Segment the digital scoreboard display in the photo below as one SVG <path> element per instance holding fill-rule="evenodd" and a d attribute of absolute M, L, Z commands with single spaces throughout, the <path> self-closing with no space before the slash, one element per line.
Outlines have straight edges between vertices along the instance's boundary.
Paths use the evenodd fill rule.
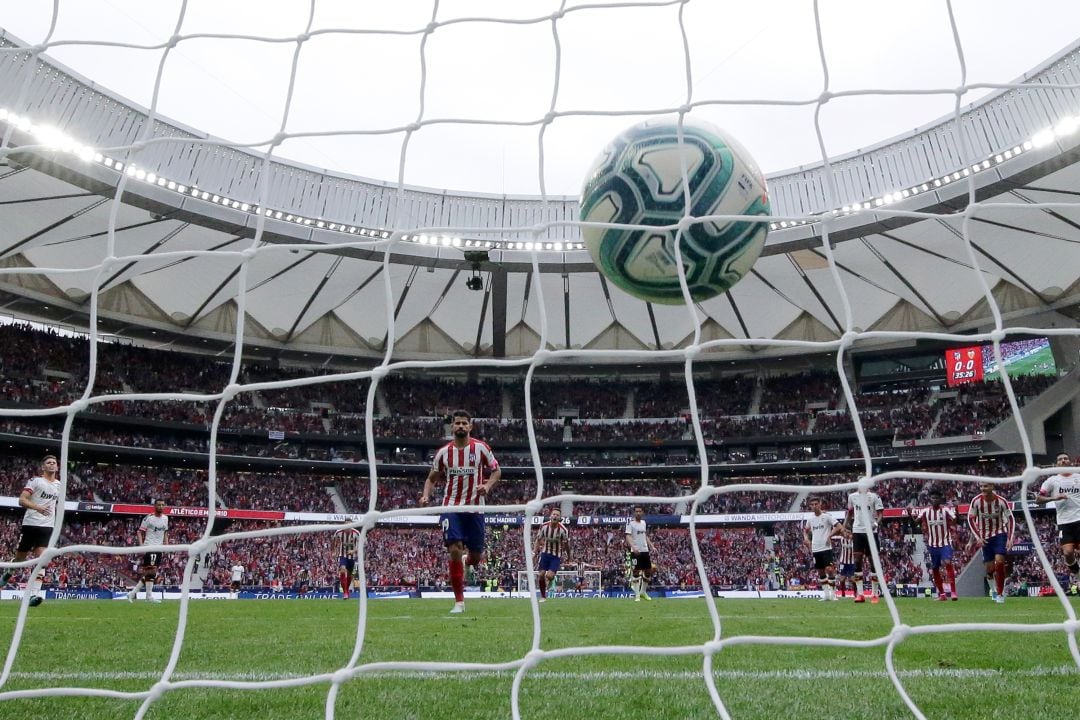
<path fill-rule="evenodd" d="M 990 381 L 1000 379 L 1000 369 L 995 358 L 993 346 L 989 344 L 947 349 L 944 356 L 947 385 L 951 387 L 971 382 Z M 1010 376 L 1031 375 L 1056 375 L 1057 371 L 1048 337 L 1002 342 L 1000 346 L 1002 361 Z"/>
<path fill-rule="evenodd" d="M 984 346 L 971 346 L 946 350 L 945 358 L 947 386 L 951 387 L 972 382 L 981 382 L 984 378 L 984 369 L 983 358 Z"/>

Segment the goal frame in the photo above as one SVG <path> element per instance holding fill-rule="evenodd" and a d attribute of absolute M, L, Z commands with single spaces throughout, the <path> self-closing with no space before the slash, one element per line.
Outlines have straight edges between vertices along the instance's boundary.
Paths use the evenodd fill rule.
<path fill-rule="evenodd" d="M 548 593 L 566 593 L 572 595 L 598 595 L 603 592 L 602 575 L 601 570 L 584 569 L 586 570 L 558 570 L 553 582 L 549 587 Z M 518 570 L 517 575 L 516 591 L 527 593 L 529 589 L 528 582 L 529 570 Z M 579 577 L 585 580 L 582 589 L 577 588 L 577 581 Z"/>

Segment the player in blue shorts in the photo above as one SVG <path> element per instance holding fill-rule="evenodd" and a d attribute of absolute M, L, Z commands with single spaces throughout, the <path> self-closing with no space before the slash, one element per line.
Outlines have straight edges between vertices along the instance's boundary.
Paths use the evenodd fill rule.
<path fill-rule="evenodd" d="M 561 509 L 552 507 L 548 522 L 543 525 L 537 534 L 535 552 L 539 553 L 539 560 L 538 564 L 540 597 L 539 602 L 545 602 L 547 598 L 547 592 L 549 584 L 556 576 L 564 555 L 569 563 L 570 546 L 568 530 L 562 522 Z"/>
<path fill-rule="evenodd" d="M 481 562 L 484 549 L 484 518 L 480 509 L 486 497 L 501 478 L 501 469 L 490 448 L 485 442 L 471 438 L 472 423 L 470 413 L 464 410 L 455 410 L 452 415 L 453 440 L 436 452 L 420 498 L 420 506 L 428 506 L 437 482 L 444 482 L 442 505 L 449 510 L 451 506 L 472 506 L 477 509 L 443 513 L 440 517 L 444 543 L 449 553 L 449 576 L 455 599 L 451 613 L 464 613 L 465 562 L 474 567 Z"/>

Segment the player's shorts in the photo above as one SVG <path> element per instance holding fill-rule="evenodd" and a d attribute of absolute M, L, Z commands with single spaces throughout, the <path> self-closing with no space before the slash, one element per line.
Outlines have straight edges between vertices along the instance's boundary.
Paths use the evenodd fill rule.
<path fill-rule="evenodd" d="M 237 580 L 233 580 L 230 584 L 231 589 L 234 591 L 238 590 L 241 586 L 241 581 Z"/>
<path fill-rule="evenodd" d="M 548 571 L 557 573 L 561 565 L 561 558 L 560 556 L 544 552 L 540 554 L 539 562 L 537 567 L 539 571 L 544 572 Z"/>
<path fill-rule="evenodd" d="M 822 551 L 813 552 L 814 564 L 814 568 L 818 570 L 823 570 L 834 564 L 834 559 L 833 552 L 830 548 Z"/>
<path fill-rule="evenodd" d="M 148 552 L 143 554 L 142 567 L 147 568 L 156 568 L 160 563 L 162 553 L 158 552 Z"/>
<path fill-rule="evenodd" d="M 953 557 L 953 549 L 951 545 L 939 547 L 926 547 L 930 555 L 932 569 L 939 569 L 944 561 L 952 561 Z"/>
<path fill-rule="evenodd" d="M 339 556 L 338 568 L 345 568 L 347 572 L 351 574 L 354 572 L 355 564 L 355 558 L 352 558 L 344 556 Z"/>
<path fill-rule="evenodd" d="M 845 563 L 840 565 L 839 575 L 843 577 L 853 577 L 855 573 L 855 567 L 854 563 Z"/>
<path fill-rule="evenodd" d="M 871 551 L 869 541 L 869 533 L 856 532 L 852 534 L 853 546 L 853 551 L 857 554 L 871 555 Z"/>
<path fill-rule="evenodd" d="M 983 543 L 982 552 L 984 562 L 991 562 L 995 560 L 995 555 L 1005 555 L 1007 551 L 1007 535 L 1004 533 L 1000 533 L 989 538 Z"/>
<path fill-rule="evenodd" d="M 445 513 L 440 516 L 440 522 L 443 532 L 444 544 L 449 545 L 456 542 L 463 542 L 470 552 L 478 553 L 483 552 L 485 544 L 485 528 L 483 515 L 479 513 L 466 513 Z"/>
<path fill-rule="evenodd" d="M 23 525 L 17 551 L 24 553 L 39 547 L 47 547 L 52 533 L 52 528 L 45 526 Z"/>
<path fill-rule="evenodd" d="M 1059 525 L 1059 541 L 1061 545 L 1070 544 L 1080 544 L 1080 521 Z"/>
<path fill-rule="evenodd" d="M 647 571 L 652 569 L 650 553 L 646 552 L 632 554 L 633 569 L 639 571 Z"/>

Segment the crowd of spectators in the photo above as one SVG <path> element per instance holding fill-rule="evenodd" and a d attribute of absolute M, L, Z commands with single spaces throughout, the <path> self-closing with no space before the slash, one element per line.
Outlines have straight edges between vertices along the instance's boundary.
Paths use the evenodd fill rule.
<path fill-rule="evenodd" d="M 763 379 L 762 386 L 762 395 L 758 412 L 767 414 L 778 413 L 798 413 L 813 409 L 835 409 L 842 394 L 840 382 L 837 374 L 817 371 L 795 375 L 770 376 Z"/>
<path fill-rule="evenodd" d="M 502 416 L 502 384 L 494 380 L 438 379 L 419 374 L 391 374 L 379 383 L 379 389 L 392 416 L 444 416 L 458 409 L 465 409 L 475 413 L 490 413 L 496 416 Z M 520 390 L 520 384 L 509 386 Z"/>
<path fill-rule="evenodd" d="M 683 425 L 689 404 L 685 383 L 678 373 L 655 380 L 566 378 L 550 372 L 538 374 L 532 385 L 533 412 L 541 442 L 658 442 L 689 439 L 689 429 Z M 695 394 L 705 433 L 711 438 L 784 437 L 853 431 L 853 423 L 834 372 L 808 372 L 795 375 L 694 378 Z M 376 430 L 377 437 L 436 438 L 445 436 L 444 414 L 459 406 L 496 417 L 479 423 L 477 435 L 493 442 L 525 442 L 523 380 L 432 378 L 412 373 L 390 375 L 379 384 Z M 854 395 L 865 431 L 892 430 L 896 440 L 975 435 L 988 431 L 1012 413 L 1001 383 L 995 380 L 932 394 L 928 388 L 873 389 Z M 349 381 L 333 380 L 284 388 L 241 391 L 226 404 L 221 431 L 354 436 L 364 433 L 368 379 Z M 37 407 L 68 403 L 82 396 L 89 374 L 88 340 L 14 324 L 0 327 L 1 400 Z M 111 343 L 99 343 L 94 382 L 94 396 L 121 393 L 218 393 L 227 385 L 232 366 L 222 358 Z M 91 404 L 92 413 L 208 427 L 217 409 L 216 401 L 140 400 L 104 400 Z M 241 368 L 240 383 L 285 381 L 327 374 L 329 369 L 252 365 Z M 1055 378 L 1044 376 L 1019 376 L 1011 380 L 1021 404 L 1041 393 Z M 566 431 L 558 418 L 561 410 L 578 414 Z"/>
<path fill-rule="evenodd" d="M 210 590 L 229 585 L 231 566 L 238 563 L 245 568 L 244 586 L 267 586 L 277 579 L 285 588 L 330 588 L 336 576 L 336 557 L 331 556 L 329 531 L 233 538 L 232 533 L 299 525 L 276 522 L 234 521 L 213 551 L 200 558 L 196 573 Z M 776 564 L 789 586 L 815 584 L 812 560 L 802 541 L 801 523 L 795 521 L 748 527 L 698 528 L 697 537 L 706 576 L 714 587 L 743 589 L 767 586 Z M 366 534 L 364 556 L 367 585 L 382 587 L 445 587 L 448 583 L 441 533 L 434 527 L 379 527 Z M 141 553 L 106 552 L 62 553 L 48 568 L 48 581 L 73 587 L 126 588 L 134 582 Z M 572 560 L 585 568 L 601 571 L 605 587 L 625 583 L 626 545 L 621 525 L 571 525 Z M 654 585 L 689 588 L 701 585 L 687 527 L 653 527 L 649 536 L 657 569 Z M 140 516 L 68 516 L 60 534 L 59 546 L 84 545 L 103 547 L 133 547 Z M 878 532 L 879 547 L 887 580 L 897 584 L 919 583 L 924 570 L 915 563 L 915 526 L 907 519 L 884 520 Z M 518 571 L 526 569 L 521 526 L 489 526 L 486 565 L 479 570 L 478 581 L 493 577 L 503 589 L 516 588 Z M 1047 578 L 1035 553 L 1011 559 L 1010 585 L 1045 584 Z M 170 521 L 169 544 L 191 543 L 203 535 L 206 520 L 174 517 Z M 1056 572 L 1062 572 L 1052 513 L 1035 515 L 1037 532 Z M 165 553 L 161 568 L 161 584 L 179 584 L 189 555 L 184 551 Z M 19 526 L 15 512 L 0 515 L 0 545 L 10 552 L 18 538 Z M 970 558 L 969 536 L 961 524 L 955 543 L 961 568 Z M 1018 544 L 1028 540 L 1022 520 L 1017 535 Z"/>

